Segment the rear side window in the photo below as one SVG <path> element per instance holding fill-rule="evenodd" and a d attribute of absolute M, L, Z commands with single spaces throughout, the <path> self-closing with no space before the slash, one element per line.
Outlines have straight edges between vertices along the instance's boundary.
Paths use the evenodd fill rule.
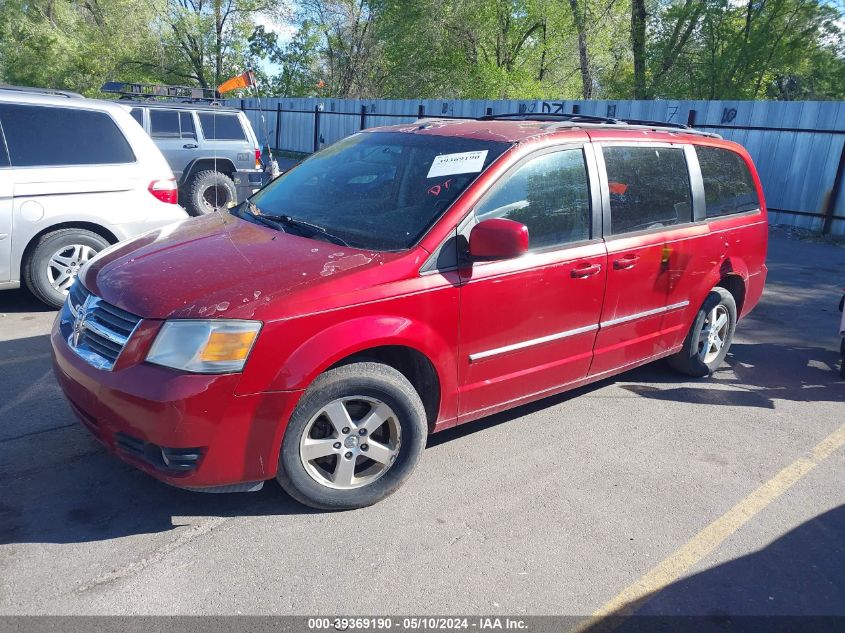
<path fill-rule="evenodd" d="M 590 239 L 590 197 L 583 153 L 579 148 L 542 155 L 529 161 L 510 174 L 476 210 L 476 216 L 479 221 L 492 218 L 506 218 L 525 224 L 529 232 L 529 248 L 533 250 Z"/>
<path fill-rule="evenodd" d="M 611 233 L 616 234 L 663 227 L 692 221 L 692 208 L 689 176 L 683 148 L 655 147 L 606 146 L 602 149 L 607 172 L 610 199 Z"/>
<path fill-rule="evenodd" d="M 150 133 L 153 138 L 180 138 L 180 129 L 179 112 L 174 110 L 150 109 Z"/>
<path fill-rule="evenodd" d="M 180 124 L 181 138 L 196 139 L 196 133 L 192 115 L 190 112 L 184 112 L 180 112 Z"/>
<path fill-rule="evenodd" d="M 0 168 L 4 167 L 8 167 L 10 165 L 2 128 L 2 124 L 0 121 Z"/>
<path fill-rule="evenodd" d="M 213 140 L 246 140 L 246 136 L 237 115 L 235 114 L 227 114 L 207 112 L 198 114 L 203 135 L 206 139 Z"/>
<path fill-rule="evenodd" d="M 760 205 L 755 185 L 746 163 L 741 156 L 729 150 L 711 147 L 697 146 L 696 151 L 702 174 L 705 196 L 707 217 L 716 217 L 758 209 Z"/>
<path fill-rule="evenodd" d="M 6 104 L 0 104 L 0 118 L 5 134 L 11 165 L 15 167 L 130 163 L 136 160 L 130 146 L 117 126 L 107 113 L 95 111 L 69 108 Z"/>

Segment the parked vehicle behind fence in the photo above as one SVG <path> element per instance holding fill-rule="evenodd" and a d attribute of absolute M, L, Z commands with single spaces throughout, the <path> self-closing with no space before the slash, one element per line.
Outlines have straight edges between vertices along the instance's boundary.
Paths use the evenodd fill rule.
<path fill-rule="evenodd" d="M 347 509 L 373 504 L 396 490 L 415 468 L 429 434 L 664 358 L 683 374 L 705 378 L 725 360 L 737 322 L 759 302 L 766 276 L 767 216 L 760 183 L 747 151 L 713 135 L 661 124 L 528 114 L 473 121 L 430 120 L 361 132 L 313 155 L 228 214 L 216 214 L 134 240 L 89 263 L 51 331 L 56 377 L 84 426 L 121 458 L 173 485 L 204 490 L 254 490 L 274 476 L 293 497 L 318 509 Z"/>
<path fill-rule="evenodd" d="M 87 99 L 73 93 L 0 86 L 0 289 L 15 288 L 24 283 L 34 295 L 49 305 L 60 307 L 81 266 L 108 245 L 188 217 L 178 204 L 176 180 L 161 153 L 129 116 L 129 108 L 109 102 Z"/>

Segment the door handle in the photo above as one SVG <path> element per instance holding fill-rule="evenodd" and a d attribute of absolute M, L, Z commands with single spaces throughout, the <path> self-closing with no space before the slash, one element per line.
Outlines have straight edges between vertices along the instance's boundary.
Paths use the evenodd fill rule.
<path fill-rule="evenodd" d="M 640 260 L 640 256 L 636 255 L 629 255 L 614 261 L 614 269 L 621 270 L 633 268 Z"/>
<path fill-rule="evenodd" d="M 571 270 L 571 277 L 576 278 L 584 278 L 592 276 L 598 274 L 601 270 L 601 264 L 587 264 L 575 268 Z"/>
<path fill-rule="evenodd" d="M 197 144 L 187 143 L 188 144 L 184 144 L 183 147 L 185 149 L 197 149 L 198 147 L 198 145 Z"/>

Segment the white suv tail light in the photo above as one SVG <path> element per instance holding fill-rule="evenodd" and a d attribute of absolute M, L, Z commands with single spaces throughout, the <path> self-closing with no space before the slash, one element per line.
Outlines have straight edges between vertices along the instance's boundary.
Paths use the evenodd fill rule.
<path fill-rule="evenodd" d="M 178 186 L 174 178 L 159 180 L 152 181 L 147 190 L 156 198 L 165 203 L 174 204 L 178 204 Z"/>

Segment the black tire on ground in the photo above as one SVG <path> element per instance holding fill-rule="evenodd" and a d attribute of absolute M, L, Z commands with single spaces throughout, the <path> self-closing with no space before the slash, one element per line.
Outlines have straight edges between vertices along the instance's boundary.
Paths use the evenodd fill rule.
<path fill-rule="evenodd" d="M 190 177 L 185 188 L 187 196 L 185 207 L 191 215 L 198 216 L 220 211 L 226 211 L 232 203 L 236 202 L 237 195 L 234 183 L 228 175 L 214 170 L 205 170 L 197 173 Z"/>
<path fill-rule="evenodd" d="M 681 373 L 696 377 L 705 377 L 711 375 L 723 362 L 732 341 L 737 320 L 737 310 L 735 300 L 729 291 L 720 287 L 715 287 L 708 295 L 698 312 L 688 333 L 680 352 L 668 358 L 669 365 Z M 709 314 L 721 305 L 728 317 L 727 328 L 724 339 L 724 344 L 717 354 L 705 362 L 699 354 L 700 346 L 699 340 L 702 330 L 706 323 Z"/>
<path fill-rule="evenodd" d="M 276 480 L 289 495 L 303 504 L 322 510 L 347 510 L 369 506 L 385 498 L 397 490 L 414 470 L 425 447 L 428 431 L 425 409 L 417 392 L 405 376 L 391 367 L 377 362 L 358 362 L 331 369 L 319 376 L 304 394 L 289 421 L 282 444 Z M 401 435 L 398 455 L 384 474 L 374 481 L 362 487 L 349 489 L 335 489 L 320 483 L 309 474 L 300 456 L 300 442 L 312 418 L 327 404 L 337 399 L 352 396 L 361 396 L 379 400 L 392 409 L 399 424 Z"/>
<path fill-rule="evenodd" d="M 94 251 L 98 252 L 109 246 L 109 242 L 97 233 L 82 229 L 70 228 L 55 231 L 43 235 L 29 252 L 23 264 L 23 278 L 25 284 L 34 296 L 51 307 L 60 308 L 64 302 L 68 292 L 54 288 L 48 276 L 48 266 L 52 257 L 64 249 L 69 249 L 77 245 L 88 247 Z M 78 269 L 73 269 L 73 277 L 75 277 Z"/>
<path fill-rule="evenodd" d="M 840 376 L 845 380 L 845 338 L 843 338 L 841 342 L 840 349 L 841 360 L 840 371 Z"/>

